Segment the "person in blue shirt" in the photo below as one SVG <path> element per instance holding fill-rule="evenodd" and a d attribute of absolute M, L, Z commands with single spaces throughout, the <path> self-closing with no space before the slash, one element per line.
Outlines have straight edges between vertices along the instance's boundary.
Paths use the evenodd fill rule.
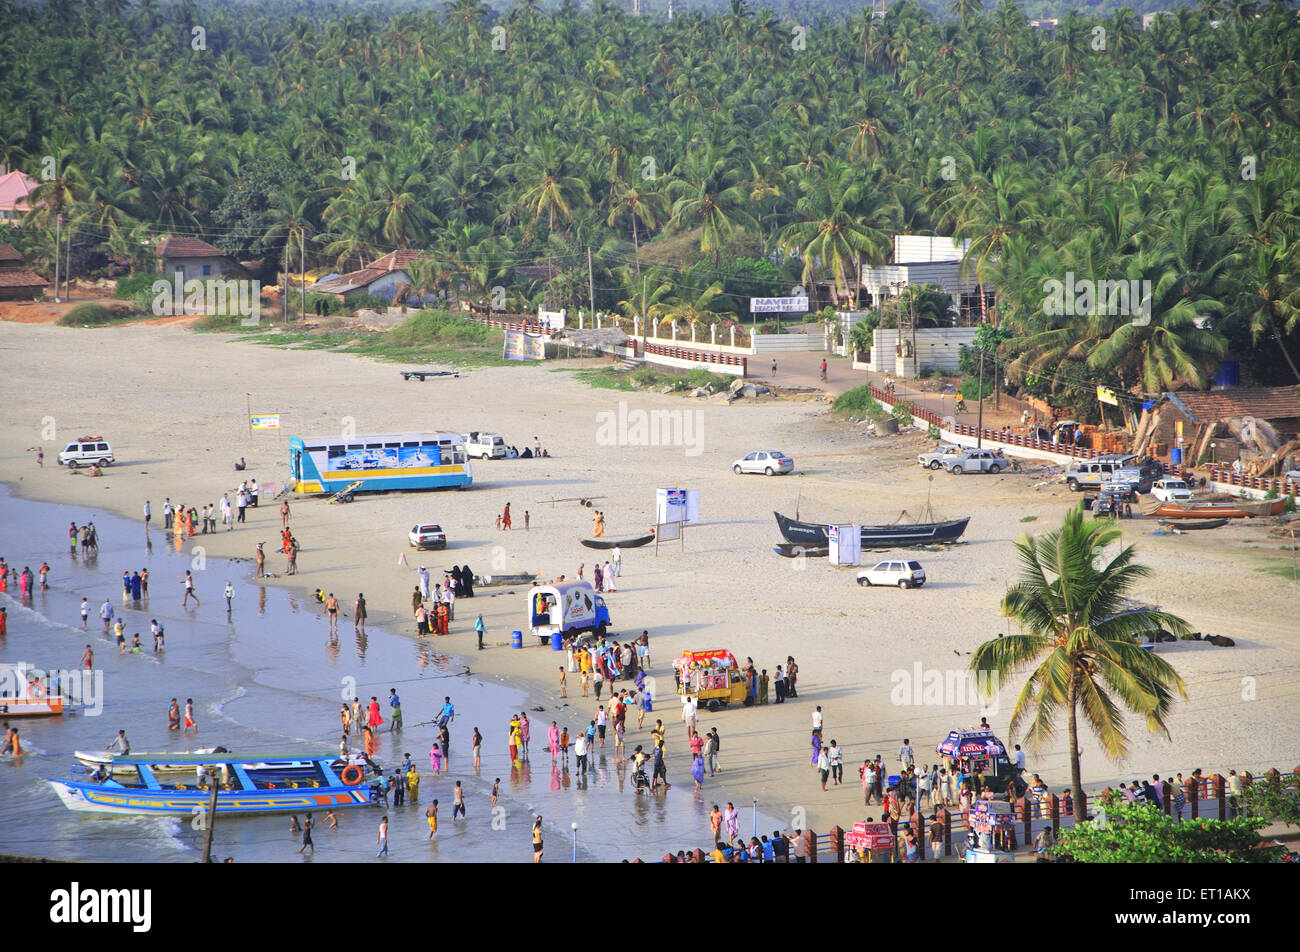
<path fill-rule="evenodd" d="M 438 717 L 438 724 L 441 728 L 454 720 L 455 712 L 449 696 L 446 696 Z"/>
<path fill-rule="evenodd" d="M 770 863 L 775 862 L 775 852 L 773 844 L 765 834 L 761 839 L 763 862 Z"/>
<path fill-rule="evenodd" d="M 389 732 L 402 729 L 402 715 L 400 698 L 394 688 L 390 688 L 390 696 L 388 700 L 391 711 Z"/>

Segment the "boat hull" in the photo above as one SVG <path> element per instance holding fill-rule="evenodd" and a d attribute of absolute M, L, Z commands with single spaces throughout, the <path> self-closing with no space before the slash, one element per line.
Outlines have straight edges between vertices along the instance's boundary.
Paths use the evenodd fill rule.
<path fill-rule="evenodd" d="M 643 546 L 653 541 L 655 537 L 653 533 L 642 536 L 624 540 L 590 539 L 580 539 L 581 544 L 587 548 L 606 550 L 617 548 L 634 548 Z"/>
<path fill-rule="evenodd" d="M 207 810 L 210 794 L 201 790 L 157 790 L 65 780 L 48 780 L 66 807 L 74 811 L 126 815 L 175 815 L 192 816 Z M 218 814 L 228 815 L 289 813 L 369 805 L 370 791 L 368 784 L 353 787 L 303 788 L 268 791 L 218 791 L 216 810 Z"/>
<path fill-rule="evenodd" d="M 1220 518 L 1211 520 L 1197 521 L 1175 521 L 1162 519 L 1158 522 L 1163 526 L 1177 529 L 1181 531 L 1196 530 L 1206 530 L 1218 528 L 1228 524 L 1229 520 L 1225 518 Z"/>
<path fill-rule="evenodd" d="M 1165 520 L 1182 519 L 1194 519 L 1201 520 L 1226 519 L 1257 518 L 1261 513 L 1251 509 L 1249 503 L 1205 503 L 1182 506 L 1167 502 L 1144 510 L 1144 514 Z"/>
<path fill-rule="evenodd" d="M 890 525 L 860 526 L 861 547 L 876 549 L 954 542 L 966 531 L 970 516 L 945 522 Z M 788 542 L 810 547 L 829 547 L 829 529 L 827 525 L 802 522 L 774 513 L 781 533 Z"/>
<path fill-rule="evenodd" d="M 805 545 L 801 543 L 778 543 L 773 546 L 774 551 L 781 556 L 789 558 L 805 557 L 818 558 L 829 556 L 829 546 Z"/>
<path fill-rule="evenodd" d="M 37 717 L 58 716 L 64 714 L 63 699 L 60 695 L 41 699 L 25 698 L 12 699 L 8 698 L 0 699 L 0 715 L 6 719 L 21 717 Z"/>

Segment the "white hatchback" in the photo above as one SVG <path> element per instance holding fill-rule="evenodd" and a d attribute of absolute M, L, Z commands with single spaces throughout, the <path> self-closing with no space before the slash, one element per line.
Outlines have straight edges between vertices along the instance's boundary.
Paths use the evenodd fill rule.
<path fill-rule="evenodd" d="M 871 568 L 860 571 L 857 576 L 858 584 L 865 587 L 874 586 L 895 586 L 905 589 L 922 586 L 926 580 L 926 575 L 920 563 L 914 560 L 893 560 L 879 562 Z"/>
<path fill-rule="evenodd" d="M 422 524 L 414 526 L 408 534 L 410 544 L 420 549 L 446 549 L 446 537 L 444 532 L 438 524 Z"/>

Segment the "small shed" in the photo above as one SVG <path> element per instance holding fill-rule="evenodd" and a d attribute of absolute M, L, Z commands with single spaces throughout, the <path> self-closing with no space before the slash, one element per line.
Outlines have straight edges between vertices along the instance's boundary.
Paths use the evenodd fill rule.
<path fill-rule="evenodd" d="M 0 246 L 0 300 L 33 300 L 39 297 L 50 282 L 25 267 L 25 257 L 11 245 L 4 244 Z"/>

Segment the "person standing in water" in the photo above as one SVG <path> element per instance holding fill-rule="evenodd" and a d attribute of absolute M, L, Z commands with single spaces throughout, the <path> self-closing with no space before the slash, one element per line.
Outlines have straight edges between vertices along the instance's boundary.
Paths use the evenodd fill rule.
<path fill-rule="evenodd" d="M 312 813 L 308 812 L 305 817 L 302 826 L 302 844 L 298 853 L 302 854 L 309 846 L 314 856 L 314 844 L 312 840 L 312 831 L 314 824 Z"/>
<path fill-rule="evenodd" d="M 337 621 L 339 608 L 337 599 L 331 591 L 326 599 L 325 606 L 329 623 L 329 632 L 332 634 L 337 631 Z"/>
<path fill-rule="evenodd" d="M 385 857 L 388 855 L 388 817 L 385 815 L 382 819 L 379 826 L 377 837 L 377 844 L 379 847 L 377 854 L 377 858 L 382 856 Z"/>
<path fill-rule="evenodd" d="M 227 603 L 227 612 L 229 616 L 232 611 L 232 600 L 235 593 L 231 582 L 228 580 L 223 593 Z"/>
<path fill-rule="evenodd" d="M 168 730 L 175 730 L 180 729 L 181 715 L 177 698 L 172 698 L 167 712 Z"/>
<path fill-rule="evenodd" d="M 265 577 L 265 563 L 264 542 L 258 542 L 256 546 L 255 552 L 257 563 L 256 573 L 255 577 L 260 578 Z"/>
<path fill-rule="evenodd" d="M 359 632 L 365 635 L 365 622 L 367 615 L 366 604 L 363 593 L 359 593 L 354 606 L 354 630 Z"/>
<path fill-rule="evenodd" d="M 183 601 L 183 607 L 187 606 L 189 598 L 193 596 L 198 608 L 200 604 L 199 599 L 194 589 L 194 585 L 191 572 L 187 569 L 184 579 L 182 583 L 185 590 Z"/>
<path fill-rule="evenodd" d="M 83 624 L 83 631 L 87 629 L 88 622 L 89 606 L 87 598 L 83 597 L 81 601 L 80 613 Z"/>
<path fill-rule="evenodd" d="M 193 706 L 193 702 L 192 698 L 187 698 L 184 715 L 184 733 L 188 734 L 192 729 L 197 736 L 197 724 L 194 718 Z"/>
<path fill-rule="evenodd" d="M 428 839 L 432 840 L 436 834 L 438 821 L 437 814 L 439 801 L 435 798 L 426 809 L 426 818 L 429 828 L 429 832 Z"/>
<path fill-rule="evenodd" d="M 532 837 L 534 857 L 534 862 L 539 863 L 542 861 L 543 849 L 542 816 L 537 816 L 532 828 Z"/>

